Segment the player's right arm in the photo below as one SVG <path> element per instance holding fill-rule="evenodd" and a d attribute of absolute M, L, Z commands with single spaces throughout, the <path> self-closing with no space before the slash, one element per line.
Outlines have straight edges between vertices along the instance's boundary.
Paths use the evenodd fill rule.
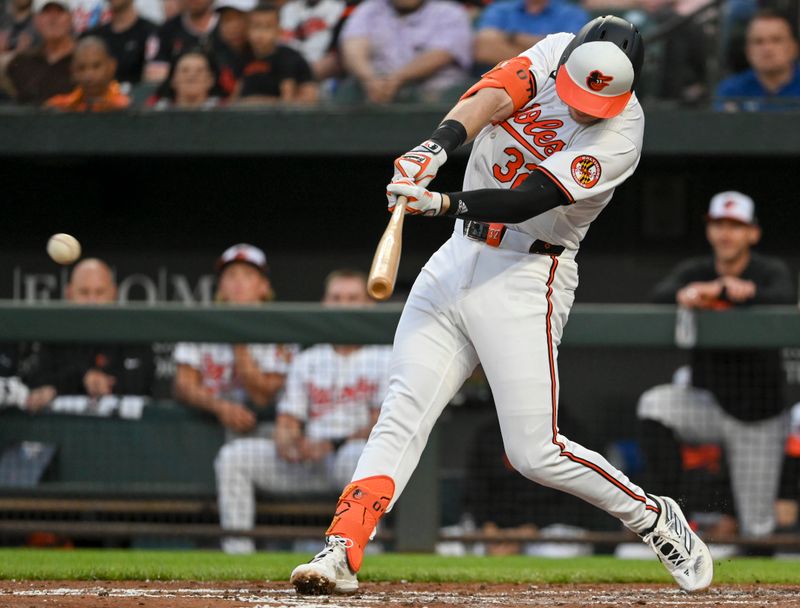
<path fill-rule="evenodd" d="M 531 60 L 523 55 L 503 62 L 488 72 L 463 95 L 429 139 L 394 161 L 395 169 L 392 183 L 407 179 L 420 186 L 427 186 L 437 174 L 439 168 L 446 162 L 448 155 L 464 144 L 470 141 L 485 127 L 492 123 L 503 121 L 534 98 L 536 88 L 534 77 L 530 70 Z"/>

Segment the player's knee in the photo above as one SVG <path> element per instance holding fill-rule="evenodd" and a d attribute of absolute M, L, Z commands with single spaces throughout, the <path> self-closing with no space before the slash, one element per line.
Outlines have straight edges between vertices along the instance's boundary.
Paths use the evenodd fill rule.
<path fill-rule="evenodd" d="M 552 485 L 549 483 L 554 477 L 557 454 L 557 450 L 551 450 L 550 446 L 546 446 L 541 450 L 533 450 L 530 445 L 526 448 L 521 448 L 511 449 L 507 451 L 507 455 L 509 462 L 514 469 L 528 479 L 544 485 Z"/>
<path fill-rule="evenodd" d="M 232 441 L 222 446 L 216 456 L 214 462 L 214 468 L 217 478 L 228 476 L 238 467 L 240 460 L 236 447 Z"/>

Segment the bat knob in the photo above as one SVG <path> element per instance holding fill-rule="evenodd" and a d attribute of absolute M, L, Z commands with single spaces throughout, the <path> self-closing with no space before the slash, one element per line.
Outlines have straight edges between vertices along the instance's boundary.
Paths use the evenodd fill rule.
<path fill-rule="evenodd" d="M 383 301 L 389 298 L 392 294 L 392 285 L 388 281 L 378 278 L 369 281 L 367 288 L 369 294 L 374 300 Z"/>

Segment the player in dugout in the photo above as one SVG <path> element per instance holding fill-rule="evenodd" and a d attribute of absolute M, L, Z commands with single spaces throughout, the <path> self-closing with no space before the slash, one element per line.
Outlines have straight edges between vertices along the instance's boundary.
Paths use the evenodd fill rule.
<path fill-rule="evenodd" d="M 386 391 L 389 347 L 318 344 L 305 350 L 294 358 L 287 376 L 285 390 L 278 403 L 274 438 L 242 438 L 228 443 L 220 451 L 215 463 L 221 526 L 231 534 L 223 540 L 223 549 L 230 553 L 252 553 L 256 548 L 251 538 L 233 536 L 236 531 L 250 531 L 255 524 L 255 488 L 279 494 L 335 491 L 350 479 L 367 438 L 377 419 L 381 397 Z M 366 286 L 366 276 L 360 272 L 344 269 L 333 272 L 326 277 L 323 304 L 328 307 L 361 307 L 371 305 Z"/>
<path fill-rule="evenodd" d="M 783 453 L 788 431 L 781 352 L 776 349 L 720 349 L 696 348 L 691 351 L 690 380 L 653 387 L 640 397 L 637 414 L 642 423 L 642 443 L 653 485 L 674 495 L 683 494 L 680 444 L 718 443 L 724 447 L 731 479 L 731 486 L 740 532 L 749 538 L 770 534 L 775 528 L 774 504 L 778 491 Z M 706 234 L 714 255 L 685 260 L 654 288 L 651 299 L 658 303 L 676 303 L 688 309 L 723 310 L 759 304 L 791 304 L 796 301 L 790 270 L 781 260 L 751 251 L 761 238 L 752 198 L 739 192 L 729 191 L 716 194 L 711 200 L 706 223 Z"/>
<path fill-rule="evenodd" d="M 600 455 L 568 439 L 559 431 L 557 351 L 578 284 L 577 250 L 590 225 L 610 201 L 615 189 L 634 172 L 641 154 L 645 116 L 633 92 L 644 59 L 644 44 L 636 27 L 621 18 L 606 16 L 591 21 L 576 34 L 553 34 L 518 56 L 499 64 L 466 92 L 427 141 L 395 160 L 395 174 L 387 189 L 390 211 L 400 195 L 407 198 L 406 213 L 429 217 L 444 216 L 456 219 L 452 236 L 424 266 L 409 295 L 395 335 L 388 394 L 350 484 L 343 491 L 321 552 L 309 563 L 296 567 L 290 578 L 298 592 L 308 594 L 355 591 L 364 550 L 380 517 L 397 501 L 418 462 L 436 419 L 480 361 L 492 389 L 506 453 L 512 466 L 529 480 L 573 494 L 614 516 L 648 543 L 682 589 L 693 591 L 709 587 L 714 573 L 709 549 L 691 529 L 675 500 L 647 493 Z M 451 153 L 474 138 L 462 192 L 439 193 L 426 188 Z"/>

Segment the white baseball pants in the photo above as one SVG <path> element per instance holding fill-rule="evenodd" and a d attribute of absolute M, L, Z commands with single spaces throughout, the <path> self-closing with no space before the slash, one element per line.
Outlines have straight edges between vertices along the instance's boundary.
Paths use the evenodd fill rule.
<path fill-rule="evenodd" d="M 253 529 L 255 522 L 255 490 L 260 489 L 278 494 L 312 492 L 337 491 L 349 482 L 356 464 L 365 444 L 365 440 L 349 440 L 336 452 L 317 462 L 289 463 L 279 456 L 273 439 L 247 438 L 230 441 L 221 448 L 214 462 L 217 483 L 218 503 L 221 527 L 226 530 L 245 531 Z M 252 553 L 256 548 L 251 538 L 226 537 L 221 544 L 226 553 Z"/>
<path fill-rule="evenodd" d="M 389 389 L 381 413 L 355 470 L 354 480 L 376 475 L 389 475 L 397 485 L 392 505 L 401 494 L 415 468 L 438 416 L 480 361 L 492 389 L 507 456 L 514 468 L 530 480 L 573 494 L 619 518 L 629 528 L 639 533 L 653 525 L 659 508 L 642 490 L 600 456 L 560 435 L 557 426 L 558 381 L 557 351 L 579 279 L 573 251 L 566 251 L 559 257 L 525 253 L 491 246 L 462 236 L 459 221 L 455 233 L 424 266 L 412 289 L 397 328 L 391 365 Z"/>
<path fill-rule="evenodd" d="M 723 411 L 712 392 L 694 387 L 671 384 L 652 387 L 641 396 L 637 413 L 639 418 L 654 420 L 673 430 L 680 440 L 690 443 L 714 442 L 722 444 L 726 454 L 731 480 L 731 486 L 740 527 L 742 534 L 755 537 L 767 535 L 775 529 L 774 503 L 778 493 L 785 443 L 790 429 L 788 411 L 768 419 L 748 422 L 736 419 Z"/>

